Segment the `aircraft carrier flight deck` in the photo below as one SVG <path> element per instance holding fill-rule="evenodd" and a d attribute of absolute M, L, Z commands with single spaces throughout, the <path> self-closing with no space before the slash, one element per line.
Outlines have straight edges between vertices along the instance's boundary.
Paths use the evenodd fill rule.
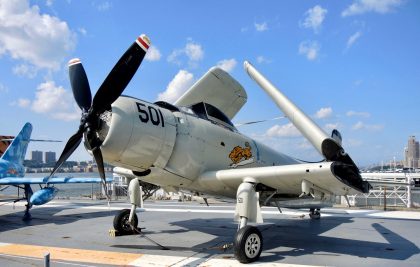
<path fill-rule="evenodd" d="M 0 266 L 44 266 L 44 256 L 49 253 L 51 266 L 237 266 L 242 265 L 235 260 L 231 244 L 238 225 L 233 221 L 234 205 L 215 203 L 208 206 L 195 202 L 157 201 L 145 201 L 145 211 L 137 212 L 142 234 L 114 236 L 112 230 L 112 221 L 118 210 L 131 207 L 126 202 L 111 202 L 110 206 L 104 201 L 80 200 L 55 200 L 47 204 L 32 209 L 32 220 L 28 222 L 21 221 L 25 208 L 22 203 L 0 205 Z M 310 220 L 306 210 L 284 210 L 282 215 L 276 208 L 263 208 L 264 224 L 258 226 L 264 237 L 263 251 L 259 261 L 250 265 L 266 266 L 420 266 L 420 212 L 412 211 L 389 211 L 337 208 L 323 209 L 321 220 Z"/>

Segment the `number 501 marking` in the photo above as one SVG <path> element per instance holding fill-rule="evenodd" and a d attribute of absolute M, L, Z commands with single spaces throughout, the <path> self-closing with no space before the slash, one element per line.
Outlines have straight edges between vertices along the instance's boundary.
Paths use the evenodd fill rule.
<path fill-rule="evenodd" d="M 142 103 L 140 103 L 136 102 L 138 110 L 140 114 L 139 116 L 140 120 L 144 123 L 148 123 L 150 119 L 152 123 L 152 124 L 157 126 L 161 124 L 163 128 L 164 126 L 164 121 L 162 113 L 160 109 L 159 108 L 157 109 L 152 106 L 148 106 Z"/>

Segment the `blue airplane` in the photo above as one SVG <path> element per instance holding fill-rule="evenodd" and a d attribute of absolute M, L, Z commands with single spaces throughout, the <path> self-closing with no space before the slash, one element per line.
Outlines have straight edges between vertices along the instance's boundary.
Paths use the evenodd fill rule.
<path fill-rule="evenodd" d="M 52 177 L 48 179 L 48 177 L 40 178 L 24 178 L 25 170 L 23 164 L 27 148 L 30 141 L 43 141 L 30 139 L 32 130 L 32 126 L 30 123 L 26 123 L 18 135 L 13 140 L 0 159 L 0 192 L 2 186 L 13 186 L 24 190 L 24 198 L 14 200 L 14 202 L 25 200 L 27 201 L 25 213 L 22 220 L 30 220 L 31 216 L 29 210 L 34 205 L 42 205 L 52 200 L 58 192 L 57 188 L 52 185 L 57 184 L 82 183 L 100 183 L 102 182 L 101 178 L 87 178 L 65 177 Z M 31 186 L 31 185 L 35 184 L 39 185 L 42 188 L 34 193 Z M 106 182 L 111 182 L 113 179 L 107 179 Z"/>

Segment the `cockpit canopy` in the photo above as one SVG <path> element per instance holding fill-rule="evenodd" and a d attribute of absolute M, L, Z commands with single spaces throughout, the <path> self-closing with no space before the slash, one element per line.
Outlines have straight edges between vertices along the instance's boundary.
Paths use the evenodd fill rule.
<path fill-rule="evenodd" d="M 202 119 L 207 120 L 213 123 L 228 129 L 232 131 L 238 131 L 230 120 L 224 113 L 214 106 L 208 103 L 200 102 L 189 106 L 181 107 L 177 107 L 169 103 L 163 101 L 159 101 L 154 103 L 159 106 L 167 109 L 173 112 L 179 112 L 179 111 L 196 116 Z"/>
<path fill-rule="evenodd" d="M 207 103 L 200 102 L 187 107 L 182 107 L 181 109 L 186 112 L 188 113 L 192 113 L 200 118 L 207 120 L 213 123 L 221 126 L 233 131 L 237 131 L 235 127 L 228 117 L 222 112 L 219 109 L 212 105 Z"/>

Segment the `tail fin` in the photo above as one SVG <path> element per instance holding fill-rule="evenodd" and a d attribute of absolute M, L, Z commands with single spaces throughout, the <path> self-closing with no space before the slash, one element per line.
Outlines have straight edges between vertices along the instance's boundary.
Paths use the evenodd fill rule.
<path fill-rule="evenodd" d="M 30 123 L 26 123 L 22 129 L 19 133 L 14 139 L 10 145 L 4 153 L 2 157 L 2 159 L 13 162 L 21 164 L 23 164 L 23 163 L 26 153 L 27 148 L 29 143 L 32 130 L 32 126 Z"/>

